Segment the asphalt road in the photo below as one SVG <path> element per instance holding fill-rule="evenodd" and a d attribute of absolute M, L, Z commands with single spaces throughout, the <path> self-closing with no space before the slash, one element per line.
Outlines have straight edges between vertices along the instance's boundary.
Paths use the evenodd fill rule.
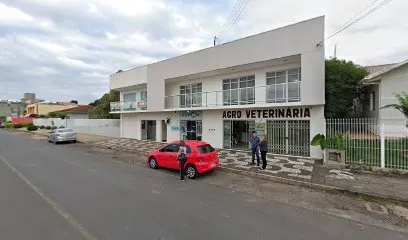
<path fill-rule="evenodd" d="M 0 239 L 14 240 L 27 239 L 41 240 L 56 239 L 167 239 L 297 239 L 332 239 L 373 239 L 408 239 L 406 235 L 388 230 L 364 225 L 343 219 L 250 196 L 242 193 L 230 191 L 204 182 L 199 179 L 179 183 L 176 173 L 139 167 L 129 167 L 114 161 L 107 157 L 89 153 L 80 148 L 67 145 L 54 145 L 1 131 L 0 133 Z"/>

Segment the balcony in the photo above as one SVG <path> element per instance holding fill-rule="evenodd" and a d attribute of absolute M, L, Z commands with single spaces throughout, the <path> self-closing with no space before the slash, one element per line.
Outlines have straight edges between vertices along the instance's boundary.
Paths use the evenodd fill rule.
<path fill-rule="evenodd" d="M 235 106 L 257 104 L 291 103 L 300 101 L 300 81 L 270 85 L 257 87 L 241 88 L 210 92 L 190 93 L 171 96 L 165 96 L 165 109 L 192 108 L 220 107 L 225 106 Z"/>
<path fill-rule="evenodd" d="M 140 101 L 136 101 L 124 102 L 125 101 L 117 102 L 111 102 L 110 105 L 110 112 L 114 113 L 125 112 L 130 112 L 147 110 L 147 101 L 145 100 L 138 100 Z"/>

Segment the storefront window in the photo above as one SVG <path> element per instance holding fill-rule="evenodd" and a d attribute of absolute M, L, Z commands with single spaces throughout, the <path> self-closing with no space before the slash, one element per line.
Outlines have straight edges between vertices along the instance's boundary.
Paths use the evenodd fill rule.
<path fill-rule="evenodd" d="M 253 131 L 255 131 L 255 121 L 231 121 L 225 120 L 224 123 L 224 148 L 231 149 L 239 149 L 246 150 L 250 148 L 249 142 L 249 138 L 250 138 Z"/>

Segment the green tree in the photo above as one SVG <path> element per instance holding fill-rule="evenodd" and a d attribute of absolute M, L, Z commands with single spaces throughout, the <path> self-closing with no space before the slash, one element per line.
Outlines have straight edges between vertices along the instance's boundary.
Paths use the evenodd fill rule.
<path fill-rule="evenodd" d="M 362 92 L 360 86 L 360 82 L 368 73 L 365 69 L 357 65 L 350 61 L 341 60 L 333 58 L 333 59 L 326 60 L 325 69 L 325 89 L 326 95 L 325 116 L 328 118 L 340 118 L 359 117 L 359 113 L 353 110 L 354 100 L 358 98 Z"/>
<path fill-rule="evenodd" d="M 90 110 L 89 115 L 90 118 L 95 119 L 119 119 L 121 115 L 117 114 L 110 114 L 110 103 L 112 102 L 116 102 L 120 101 L 120 96 L 119 92 L 115 91 L 111 91 L 108 93 L 104 94 L 101 98 L 97 100 L 93 103 L 95 106 L 94 108 Z"/>
<path fill-rule="evenodd" d="M 78 104 L 78 101 L 76 100 L 71 100 L 70 103 Z"/>

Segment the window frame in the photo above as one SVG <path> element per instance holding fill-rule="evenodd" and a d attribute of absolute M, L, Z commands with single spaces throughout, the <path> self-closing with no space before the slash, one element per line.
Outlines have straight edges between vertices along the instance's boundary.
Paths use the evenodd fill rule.
<path fill-rule="evenodd" d="M 301 67 L 297 67 L 295 68 L 289 68 L 289 69 L 266 72 L 265 76 L 266 78 L 266 102 L 269 103 L 295 102 L 300 102 L 300 83 L 302 80 Z M 290 96 L 290 84 L 297 84 L 297 92 L 298 92 L 297 96 L 293 97 Z M 291 79 L 290 78 L 294 76 L 298 77 Z M 284 77 L 285 81 L 282 81 Z M 271 97 L 272 94 L 275 97 Z"/>

